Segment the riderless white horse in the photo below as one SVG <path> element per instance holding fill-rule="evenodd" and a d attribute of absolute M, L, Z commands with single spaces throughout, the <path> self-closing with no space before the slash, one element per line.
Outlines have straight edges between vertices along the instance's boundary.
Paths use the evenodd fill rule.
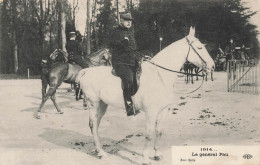
<path fill-rule="evenodd" d="M 177 74 L 170 71 L 179 71 L 181 67 L 187 60 L 197 66 L 209 71 L 212 69 L 207 67 L 207 64 L 211 58 L 205 47 L 195 36 L 195 28 L 190 27 L 189 35 L 180 40 L 173 43 L 158 53 L 155 57 L 148 61 L 142 63 L 142 74 L 140 78 L 140 85 L 139 89 L 133 98 L 135 107 L 137 109 L 143 110 L 145 112 L 146 124 L 145 143 L 143 153 L 143 164 L 147 164 L 150 163 L 149 158 L 150 151 L 154 152 L 154 158 L 158 160 L 162 157 L 159 153 L 157 143 L 161 136 L 161 132 L 158 128 L 159 120 L 161 116 L 161 112 L 171 105 L 175 104 L 177 99 L 174 96 L 173 89 L 175 81 L 177 78 Z M 88 105 L 90 115 L 89 118 L 89 124 L 94 138 L 96 150 L 99 156 L 106 156 L 107 154 L 102 148 L 98 134 L 98 128 L 101 120 L 106 111 L 108 105 L 124 109 L 124 104 L 120 78 L 114 76 L 111 72 L 112 68 L 110 67 L 101 66 L 99 67 L 89 68 L 81 70 L 76 80 L 80 85 L 82 89 Z"/>

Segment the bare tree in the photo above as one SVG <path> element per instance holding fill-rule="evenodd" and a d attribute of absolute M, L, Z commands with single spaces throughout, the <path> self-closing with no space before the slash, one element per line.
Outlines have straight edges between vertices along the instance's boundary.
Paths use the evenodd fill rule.
<path fill-rule="evenodd" d="M 87 41 L 87 55 L 89 55 L 91 51 L 90 50 L 91 46 L 90 48 L 91 44 L 90 46 L 91 43 L 90 42 L 91 36 L 90 38 L 91 33 L 91 29 L 90 20 L 91 22 L 90 17 L 91 8 L 90 4 L 90 0 L 87 0 L 87 14 L 86 27 Z"/>
<path fill-rule="evenodd" d="M 64 11 L 64 2 L 65 4 L 64 0 L 58 0 L 57 2 L 58 18 L 58 38 L 59 48 L 65 51 L 67 50 L 65 48 L 66 40 L 65 28 L 66 24 L 66 19 Z"/>
<path fill-rule="evenodd" d="M 18 69 L 18 52 L 17 37 L 16 38 L 17 33 L 16 29 L 17 23 L 17 1 L 13 0 L 11 0 L 11 28 L 12 30 L 11 37 L 13 44 L 14 48 L 13 46 L 13 59 L 14 67 L 13 69 L 14 73 L 17 73 Z"/>
<path fill-rule="evenodd" d="M 47 31 L 47 26 L 48 26 L 50 21 L 55 14 L 55 10 L 52 10 L 51 12 L 50 5 L 50 0 L 47 0 L 43 2 L 43 0 L 39 0 L 38 5 L 36 1 L 37 0 L 31 0 L 32 5 L 34 8 L 34 13 L 37 19 L 39 26 L 38 30 L 39 36 L 39 43 L 40 53 L 42 57 L 43 55 L 44 45 L 45 35 Z M 38 11 L 38 7 L 39 5 L 39 9 Z M 44 5 L 46 6 L 43 6 Z"/>
<path fill-rule="evenodd" d="M 119 24 L 120 19 L 119 10 L 119 0 L 116 0 L 117 12 L 117 21 Z"/>
<path fill-rule="evenodd" d="M 73 26 L 75 26 L 75 18 L 76 12 L 78 9 L 78 0 L 73 0 L 72 7 L 72 14 Z"/>
<path fill-rule="evenodd" d="M 98 40 L 97 29 L 96 31 L 97 27 L 96 25 L 97 11 L 97 0 L 94 0 L 94 2 L 92 12 L 91 25 L 94 36 L 93 42 L 94 40 L 94 45 L 95 49 L 99 49 Z"/>

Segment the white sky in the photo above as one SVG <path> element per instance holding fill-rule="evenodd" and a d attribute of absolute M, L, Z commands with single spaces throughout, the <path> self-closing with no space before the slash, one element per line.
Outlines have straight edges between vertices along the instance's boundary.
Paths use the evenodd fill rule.
<path fill-rule="evenodd" d="M 250 7 L 252 11 L 258 11 L 257 15 L 256 13 L 252 18 L 251 16 L 250 22 L 253 24 L 257 25 L 259 27 L 257 28 L 260 33 L 260 0 L 242 0 L 247 3 L 248 3 L 248 7 Z M 260 42 L 260 35 L 258 35 L 258 39 Z"/>
<path fill-rule="evenodd" d="M 78 29 L 83 36 L 85 32 L 86 20 L 86 8 L 87 0 L 78 0 L 78 4 L 78 9 L 76 9 L 76 15 L 75 17 L 76 21 L 75 19 L 76 25 L 76 29 L 77 31 Z M 76 3 L 77 1 L 77 0 L 68 0 L 73 8 L 73 2 Z M 90 0 L 91 2 L 94 0 Z"/>
<path fill-rule="evenodd" d="M 88 0 L 78 0 L 78 10 L 76 14 L 76 29 L 80 31 L 82 35 L 85 33 L 86 19 L 86 1 Z M 250 7 L 252 11 L 256 11 L 260 12 L 260 0 L 243 0 L 243 1 L 248 3 L 248 7 Z M 252 17 L 250 21 L 253 25 L 254 24 L 258 26 L 258 31 L 260 31 L 260 13 L 258 13 Z M 73 1 L 77 1 L 75 0 L 69 0 L 69 1 L 72 5 Z M 258 35 L 258 38 L 260 42 L 260 35 Z M 92 2 L 94 0 L 90 0 L 92 4 Z M 92 10 L 92 7 L 91 8 Z"/>

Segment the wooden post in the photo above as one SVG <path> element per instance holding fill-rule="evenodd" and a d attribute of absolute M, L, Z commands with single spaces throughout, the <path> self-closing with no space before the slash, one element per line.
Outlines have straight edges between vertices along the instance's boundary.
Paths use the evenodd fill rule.
<path fill-rule="evenodd" d="M 229 93 L 229 78 L 230 76 L 229 77 L 230 71 L 230 66 L 229 62 L 231 61 L 227 61 L 227 90 Z"/>
<path fill-rule="evenodd" d="M 30 78 L 30 71 L 28 67 L 27 72 L 27 76 L 29 80 Z"/>

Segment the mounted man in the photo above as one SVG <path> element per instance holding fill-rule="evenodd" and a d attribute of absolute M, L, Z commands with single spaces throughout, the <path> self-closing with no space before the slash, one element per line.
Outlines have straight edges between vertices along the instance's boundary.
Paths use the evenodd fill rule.
<path fill-rule="evenodd" d="M 114 32 L 112 40 L 110 44 L 110 46 L 112 54 L 112 65 L 115 71 L 115 73 L 122 79 L 123 94 L 127 116 L 135 115 L 140 112 L 134 110 L 132 97 L 134 94 L 133 90 L 135 78 L 138 67 L 138 61 L 139 61 L 136 54 L 135 55 L 137 48 L 136 42 L 134 36 L 134 32 L 132 26 L 132 21 L 133 19 L 131 14 L 126 12 L 127 13 L 122 13 L 121 12 L 119 25 L 114 29 Z"/>
<path fill-rule="evenodd" d="M 68 59 L 69 61 L 67 62 L 72 63 L 74 62 L 79 65 L 83 68 L 87 68 L 89 67 L 87 63 L 85 61 L 82 55 L 82 51 L 81 46 L 78 40 L 76 40 L 76 33 L 73 31 L 69 33 L 70 37 L 70 39 L 66 44 L 66 49 L 69 55 Z"/>

